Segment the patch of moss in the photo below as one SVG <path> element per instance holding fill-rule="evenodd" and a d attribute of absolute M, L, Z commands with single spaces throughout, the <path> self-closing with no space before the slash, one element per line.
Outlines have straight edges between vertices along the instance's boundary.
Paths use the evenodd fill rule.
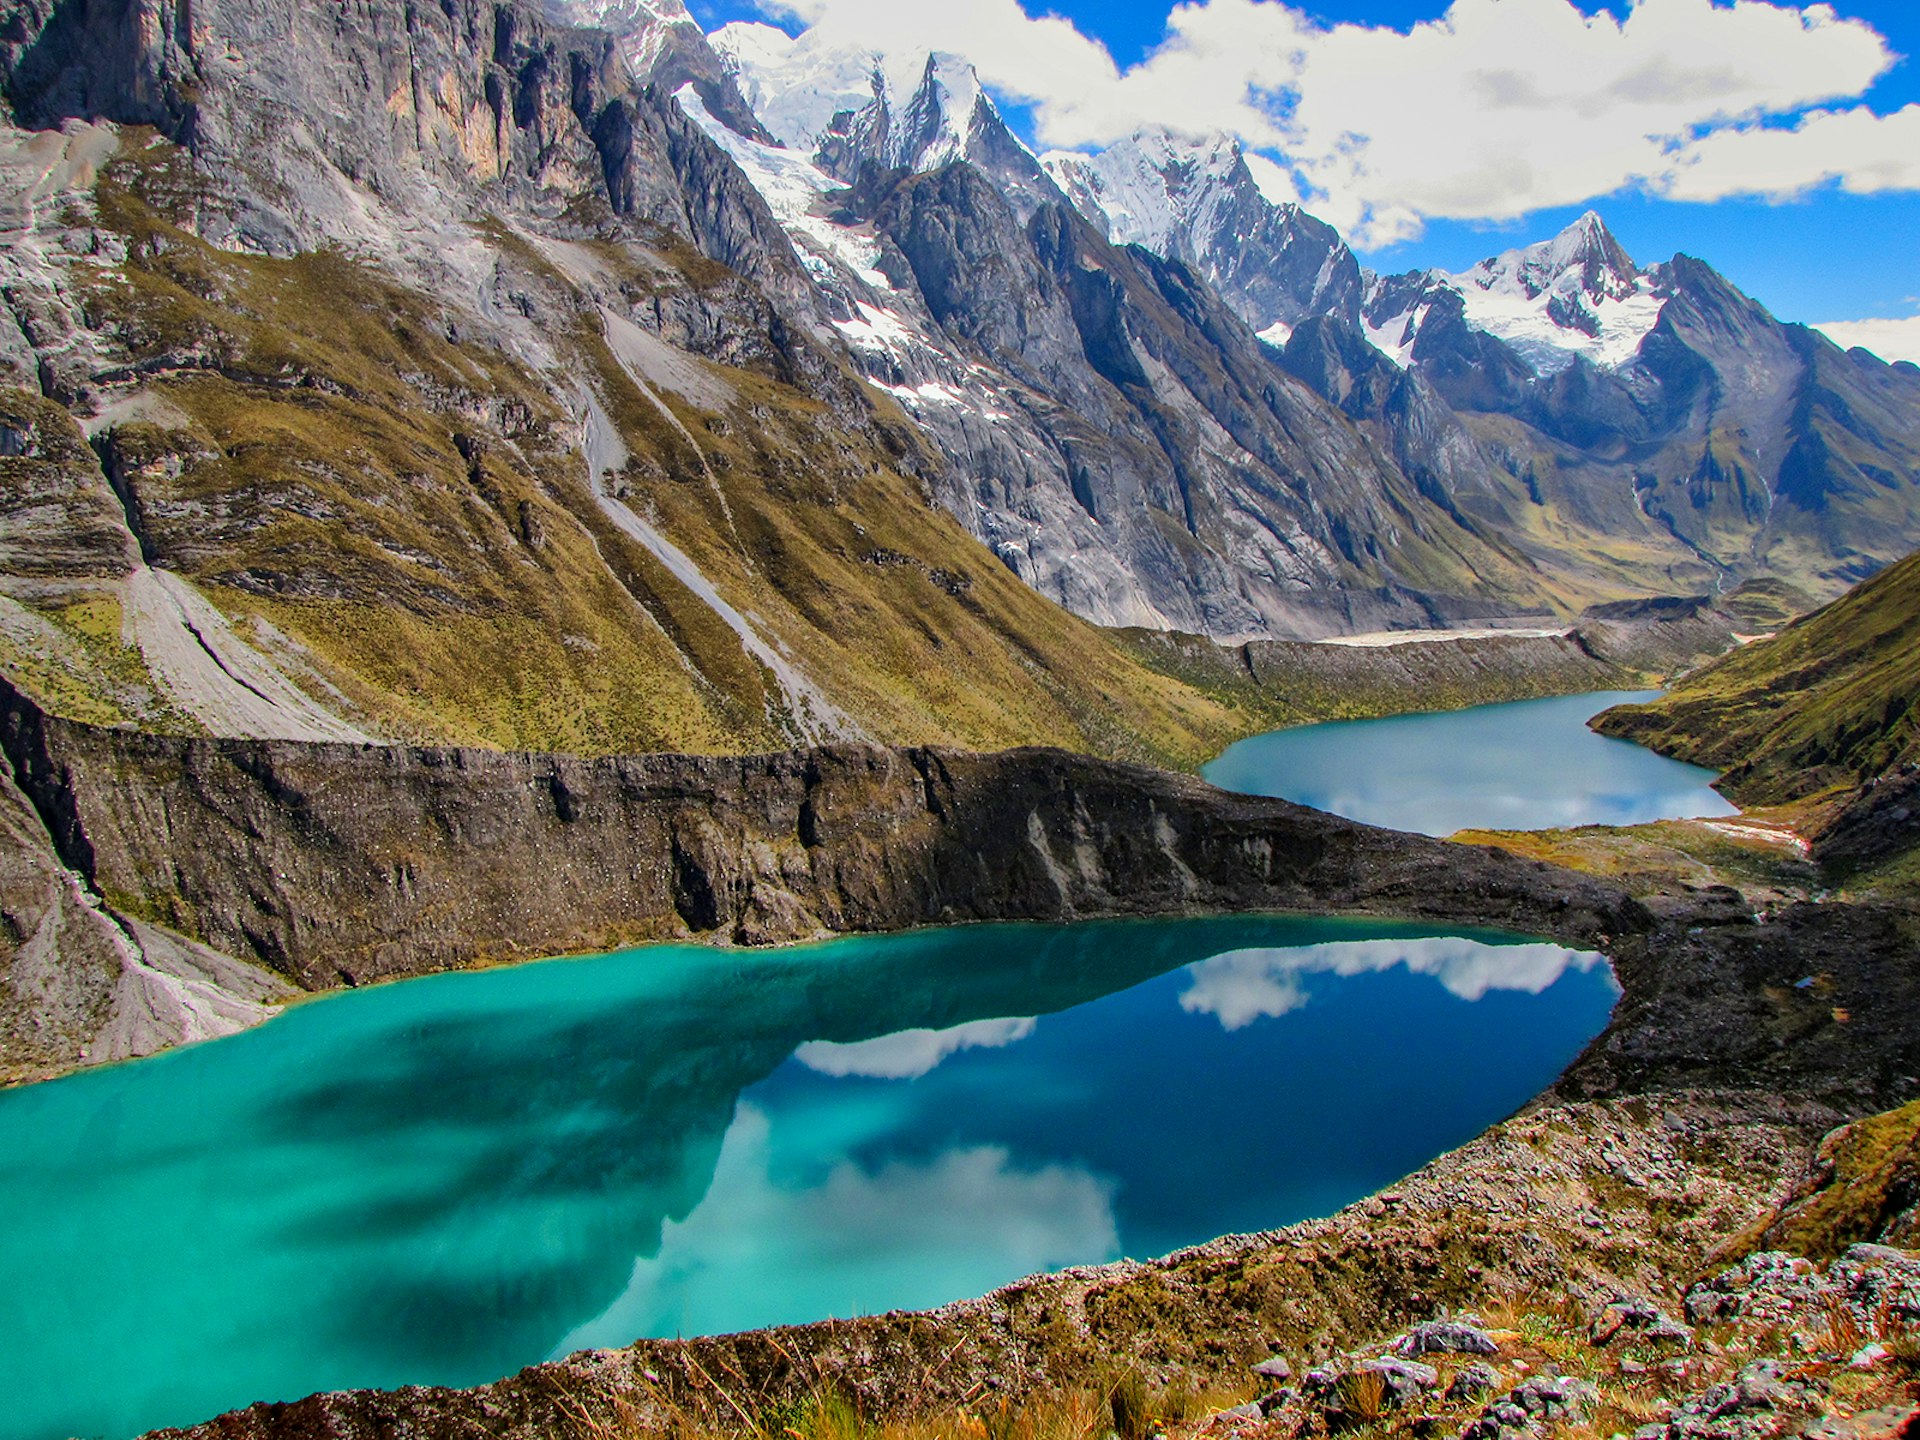
<path fill-rule="evenodd" d="M 1808 895 L 1819 886 L 1819 873 L 1788 844 L 1738 834 L 1689 819 L 1622 827 L 1588 826 L 1562 830 L 1518 831 L 1465 830 L 1448 838 L 1460 843 L 1493 846 L 1524 857 L 1615 880 L 1637 894 L 1663 893 L 1679 887 L 1729 886 L 1750 894 Z"/>
<path fill-rule="evenodd" d="M 1751 1248 L 1781 1249 L 1822 1260 L 1835 1259 L 1853 1244 L 1888 1240 L 1888 1230 L 1920 1206 L 1920 1101 L 1865 1119 L 1836 1131 L 1819 1147 L 1816 1183 L 1789 1203 L 1754 1241 Z M 1916 1236 L 1903 1234 L 1894 1243 L 1912 1243 Z"/>

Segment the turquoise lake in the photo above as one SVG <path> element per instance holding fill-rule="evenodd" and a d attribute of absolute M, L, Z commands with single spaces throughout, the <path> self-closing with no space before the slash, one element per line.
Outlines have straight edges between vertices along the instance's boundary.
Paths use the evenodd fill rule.
<path fill-rule="evenodd" d="M 340 1387 L 479 1383 L 580 1347 L 940 1304 L 1046 1268 L 1136 1256 L 1333 1211 L 1466 1140 L 1537 1094 L 1604 1024 L 1618 991 L 1600 958 L 1506 936 L 1377 923 L 1242 917 L 938 930 L 764 953 L 672 947 L 416 981 L 308 1002 L 254 1032 L 144 1062 L 0 1094 L 0 1383 L 10 1440 L 120 1439 L 246 1404 Z"/>
<path fill-rule="evenodd" d="M 1236 792 L 1284 798 L 1376 825 L 1440 836 L 1464 829 L 1549 829 L 1591 824 L 1624 826 L 1664 819 L 1729 816 L 1738 809 L 1709 787 L 1717 773 L 1675 761 L 1626 741 L 1597 735 L 1586 727 L 1590 718 L 1616 705 L 1651 700 L 1660 692 L 1600 692 L 1447 712 L 1308 726 L 1252 737 L 1231 747 L 1201 772 L 1215 785 Z"/>

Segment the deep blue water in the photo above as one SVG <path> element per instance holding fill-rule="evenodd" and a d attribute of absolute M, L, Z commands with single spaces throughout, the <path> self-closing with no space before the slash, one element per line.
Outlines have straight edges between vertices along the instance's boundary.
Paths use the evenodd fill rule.
<path fill-rule="evenodd" d="M 1738 810 L 1710 787 L 1716 773 L 1664 757 L 1631 743 L 1591 732 L 1586 722 L 1606 708 L 1653 699 L 1659 692 L 1601 692 L 1446 712 L 1307 726 L 1252 737 L 1231 747 L 1202 771 L 1213 784 L 1237 792 L 1285 798 L 1369 823 L 1443 837 L 1463 829 L 1551 829 L 1591 824 L 1630 825 L 1665 819 L 1732 815 Z"/>
<path fill-rule="evenodd" d="M 1604 1024 L 1617 991 L 1598 958 L 1486 933 L 1450 935 L 1403 925 L 1244 917 L 942 930 L 751 954 L 675 946 L 411 982 L 318 1000 L 232 1039 L 0 1096 L 0 1400 L 12 1440 L 126 1436 L 253 1402 L 348 1386 L 480 1382 L 579 1347 L 936 1304 L 1047 1268 L 1154 1252 L 1335 1210 L 1458 1144 L 1534 1096 Z"/>

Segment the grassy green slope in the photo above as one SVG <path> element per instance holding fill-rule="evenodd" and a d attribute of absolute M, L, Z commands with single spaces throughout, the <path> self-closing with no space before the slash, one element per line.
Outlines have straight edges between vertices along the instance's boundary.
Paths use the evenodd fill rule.
<path fill-rule="evenodd" d="M 1719 787 L 1742 804 L 1763 805 L 1803 800 L 1829 790 L 1858 787 L 1920 753 L 1920 560 L 1920 553 L 1900 561 L 1823 609 L 1688 676 L 1656 704 L 1611 710 L 1596 723 L 1600 730 L 1727 773 Z"/>
<path fill-rule="evenodd" d="M 500 226 L 483 229 L 509 287 L 535 306 L 556 362 L 540 368 L 486 340 L 469 318 L 351 258 L 326 252 L 283 259 L 218 251 L 183 226 L 193 181 L 166 146 L 133 137 L 96 188 L 97 225 L 125 241 L 126 259 L 79 276 L 90 321 L 131 357 L 152 405 L 95 435 L 152 562 L 185 577 L 327 704 L 386 738 L 588 753 L 665 750 L 720 753 L 784 748 L 802 735 L 785 688 L 710 604 L 604 512 L 582 451 L 578 405 L 589 396 L 617 431 L 625 456 L 606 482 L 865 735 L 879 741 L 991 748 L 1036 743 L 1184 766 L 1284 717 L 1254 684 L 1201 687 L 1164 673 L 1119 640 L 1034 594 L 935 504 L 913 476 L 918 439 L 884 407 L 851 418 L 759 366 L 678 359 L 708 383 L 645 385 L 609 348 L 601 308 L 752 316 L 757 297 L 723 267 L 611 224 L 571 243 L 599 273 L 597 294 Z M 169 727 L 163 715 L 133 713 L 103 666 L 76 666 L 89 627 L 113 651 L 116 592 L 105 567 L 99 584 L 26 606 L 60 642 L 45 664 L 0 645 L 9 672 L 67 714 Z"/>

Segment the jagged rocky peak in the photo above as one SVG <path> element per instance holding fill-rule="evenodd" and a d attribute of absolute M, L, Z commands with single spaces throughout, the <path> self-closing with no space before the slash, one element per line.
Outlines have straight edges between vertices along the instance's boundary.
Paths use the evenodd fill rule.
<path fill-rule="evenodd" d="M 901 167 L 925 172 L 969 157 L 970 141 L 977 125 L 1000 123 L 997 109 L 986 95 L 974 66 L 963 58 L 946 52 L 928 54 L 917 85 L 898 124 L 889 153 Z"/>
<path fill-rule="evenodd" d="M 1554 238 L 1492 256 L 1459 275 L 1435 271 L 1369 279 L 1364 308 L 1368 337 L 1404 366 L 1421 358 L 1415 346 L 1430 315 L 1457 316 L 1470 328 L 1505 342 L 1536 375 L 1553 375 L 1583 358 L 1604 369 L 1617 369 L 1633 359 L 1674 292 L 1667 266 L 1642 271 L 1597 213 L 1590 210 Z"/>
<path fill-rule="evenodd" d="M 646 57 L 658 52 L 670 30 L 681 26 L 699 28 L 681 0 L 543 0 L 543 8 L 549 19 L 561 24 L 586 28 L 598 28 L 637 45 L 636 55 Z"/>
<path fill-rule="evenodd" d="M 885 54 L 867 47 L 829 41 L 812 29 L 795 38 L 765 24 L 737 23 L 720 28 L 711 38 L 732 83 L 744 95 L 770 136 L 840 182 L 851 184 L 867 166 L 923 173 L 964 160 L 984 172 L 1025 218 L 1041 205 L 1063 200 L 1031 151 L 1010 130 L 970 61 L 948 52 Z"/>
<path fill-rule="evenodd" d="M 1517 292 L 1531 299 L 1551 293 L 1583 296 L 1595 303 L 1624 300 L 1637 292 L 1643 274 L 1597 212 L 1589 211 L 1551 240 L 1509 251 L 1483 261 L 1460 278 L 1479 289 Z"/>
<path fill-rule="evenodd" d="M 730 68 L 680 0 L 540 0 L 543 11 L 553 23 L 608 31 L 629 74 L 642 85 L 655 85 L 668 94 L 692 84 L 707 111 L 733 130 L 758 141 L 770 138 L 756 117 L 750 101 L 738 90 Z"/>
<path fill-rule="evenodd" d="M 1217 233 L 1226 209 L 1255 183 L 1238 141 L 1222 132 L 1198 138 L 1181 135 L 1163 127 L 1146 127 L 1095 155 L 1055 151 L 1041 157 L 1045 167 L 1079 210 L 1118 243 L 1138 244 L 1165 255 L 1182 239 Z"/>
<path fill-rule="evenodd" d="M 1219 290 L 1243 319 L 1272 343 L 1283 344 L 1292 328 L 1308 318 L 1327 314 L 1357 327 L 1362 289 L 1360 266 L 1336 230 L 1291 202 L 1271 200 L 1260 184 L 1239 141 L 1223 133 L 1190 136 L 1161 127 L 1145 127 L 1096 154 L 1054 151 L 1043 158 L 1048 173 L 1083 214 L 1117 243 L 1138 245 L 1196 268 Z"/>

